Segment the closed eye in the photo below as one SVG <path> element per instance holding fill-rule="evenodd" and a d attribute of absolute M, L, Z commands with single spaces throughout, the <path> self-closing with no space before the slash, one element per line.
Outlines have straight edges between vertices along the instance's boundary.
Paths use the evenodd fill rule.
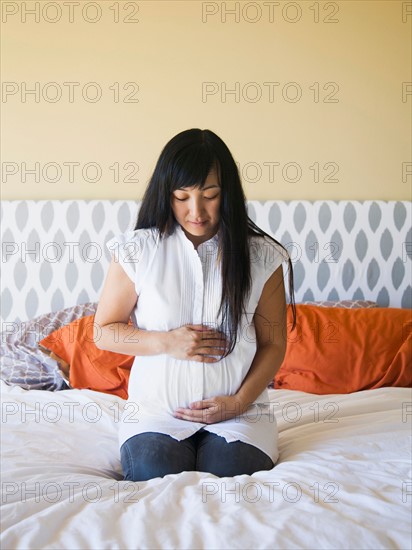
<path fill-rule="evenodd" d="M 209 200 L 213 200 L 218 197 L 219 194 L 216 195 L 212 197 L 204 197 L 204 199 Z M 181 201 L 185 201 L 188 199 L 186 198 L 181 198 L 175 197 L 176 200 Z"/>

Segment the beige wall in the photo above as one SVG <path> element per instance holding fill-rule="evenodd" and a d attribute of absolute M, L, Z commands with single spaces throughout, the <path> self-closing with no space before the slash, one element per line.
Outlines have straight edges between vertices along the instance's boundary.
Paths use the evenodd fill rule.
<path fill-rule="evenodd" d="M 177 132 L 192 127 L 209 128 L 222 136 L 240 165 L 247 199 L 335 199 L 410 199 L 412 178 L 411 149 L 411 107 L 412 103 L 411 48 L 412 3 L 397 1 L 204 2 L 192 1 L 9 2 L 2 0 L 2 199 L 140 199 L 162 147 Z M 37 86 L 39 97 L 24 92 Z M 78 83 L 70 100 L 70 82 Z M 101 90 L 101 98 L 94 102 L 96 89 Z M 35 9 L 35 16 L 24 12 Z M 53 101 L 57 91 L 62 97 Z M 24 171 L 36 169 L 37 175 Z"/>

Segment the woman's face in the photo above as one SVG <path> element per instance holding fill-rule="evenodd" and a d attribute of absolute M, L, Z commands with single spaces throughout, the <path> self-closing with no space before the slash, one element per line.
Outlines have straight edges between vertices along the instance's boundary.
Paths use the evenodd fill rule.
<path fill-rule="evenodd" d="M 212 169 L 207 178 L 203 189 L 199 189 L 194 186 L 187 188 L 181 188 L 176 190 L 172 193 L 171 206 L 176 220 L 180 224 L 186 235 L 192 242 L 197 250 L 198 245 L 208 240 L 214 236 L 218 230 L 220 217 L 219 210 L 220 209 L 221 193 L 219 182 L 216 170 Z"/>

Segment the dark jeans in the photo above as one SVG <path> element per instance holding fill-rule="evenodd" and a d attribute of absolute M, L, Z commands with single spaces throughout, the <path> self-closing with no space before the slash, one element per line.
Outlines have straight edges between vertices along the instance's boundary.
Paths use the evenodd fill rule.
<path fill-rule="evenodd" d="M 275 466 L 269 456 L 254 446 L 238 441 L 228 443 L 224 438 L 202 429 L 180 442 L 168 435 L 152 432 L 142 433 L 130 438 L 122 445 L 120 450 L 122 466 L 125 480 L 134 481 L 145 481 L 157 477 L 188 471 L 197 471 L 210 473 L 219 477 L 232 477 L 237 475 L 246 474 L 250 475 L 258 471 L 271 469 Z"/>

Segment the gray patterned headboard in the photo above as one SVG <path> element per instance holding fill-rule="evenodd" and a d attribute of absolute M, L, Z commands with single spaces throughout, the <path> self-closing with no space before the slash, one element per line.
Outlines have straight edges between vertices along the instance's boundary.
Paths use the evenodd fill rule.
<path fill-rule="evenodd" d="M 294 265 L 296 302 L 312 300 L 365 299 L 377 301 L 381 306 L 412 308 L 411 267 L 412 261 L 412 203 L 404 201 L 289 201 L 248 201 L 249 215 L 260 227 L 280 241 L 289 251 Z M 139 205 L 137 201 L 81 200 L 17 200 L 1 202 L 1 234 L 2 242 L 1 275 L 1 322 L 19 322 L 34 318 L 38 315 L 89 301 L 98 301 L 110 259 L 105 243 L 113 235 L 133 228 Z"/>

